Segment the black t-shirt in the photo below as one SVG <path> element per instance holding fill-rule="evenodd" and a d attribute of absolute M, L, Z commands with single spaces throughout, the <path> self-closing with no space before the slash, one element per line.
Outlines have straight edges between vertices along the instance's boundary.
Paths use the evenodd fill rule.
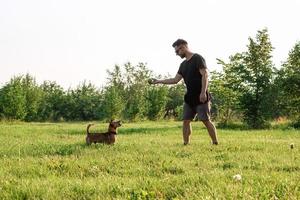
<path fill-rule="evenodd" d="M 183 78 L 187 89 L 187 91 L 184 98 L 185 102 L 192 106 L 198 105 L 201 104 L 199 97 L 201 92 L 202 84 L 202 76 L 198 70 L 207 68 L 206 63 L 204 59 L 201 55 L 197 54 L 193 54 L 193 56 L 188 60 L 183 61 L 180 65 L 178 72 Z M 208 93 L 207 96 L 209 96 Z"/>

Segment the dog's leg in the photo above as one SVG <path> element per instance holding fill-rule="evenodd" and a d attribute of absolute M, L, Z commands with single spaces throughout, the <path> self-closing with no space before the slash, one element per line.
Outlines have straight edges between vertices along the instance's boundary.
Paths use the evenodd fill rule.
<path fill-rule="evenodd" d="M 87 145 L 91 145 L 91 142 L 89 137 L 87 135 L 86 139 L 86 143 Z"/>

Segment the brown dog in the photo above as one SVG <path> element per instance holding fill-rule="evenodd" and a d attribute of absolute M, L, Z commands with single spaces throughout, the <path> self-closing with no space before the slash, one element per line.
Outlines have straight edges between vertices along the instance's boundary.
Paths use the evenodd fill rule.
<path fill-rule="evenodd" d="M 89 145 L 93 143 L 101 143 L 110 144 L 114 144 L 116 140 L 117 128 L 121 126 L 121 121 L 115 121 L 111 120 L 109 124 L 108 131 L 105 133 L 91 133 L 90 134 L 89 129 L 93 124 L 89 124 L 87 127 L 87 133 L 86 140 L 86 144 Z"/>

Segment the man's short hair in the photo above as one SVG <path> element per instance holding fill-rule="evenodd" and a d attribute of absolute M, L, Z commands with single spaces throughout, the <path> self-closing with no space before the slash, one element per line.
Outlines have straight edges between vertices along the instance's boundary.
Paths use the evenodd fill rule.
<path fill-rule="evenodd" d="M 186 41 L 183 39 L 177 39 L 172 45 L 172 47 L 175 47 L 183 44 L 186 45 L 188 44 L 187 41 Z"/>

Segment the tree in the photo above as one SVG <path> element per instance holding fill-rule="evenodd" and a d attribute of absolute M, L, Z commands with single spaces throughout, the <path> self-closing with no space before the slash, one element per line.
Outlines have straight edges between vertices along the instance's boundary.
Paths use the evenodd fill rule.
<path fill-rule="evenodd" d="M 102 96 L 101 107 L 99 114 L 100 118 L 102 119 L 106 119 L 108 120 L 117 118 L 121 119 L 122 118 L 122 114 L 125 108 L 126 103 L 125 94 L 126 96 L 125 87 L 126 81 L 124 75 L 123 75 L 121 67 L 117 65 L 115 65 L 113 70 L 111 71 L 107 70 L 108 77 L 107 79 L 107 83 L 102 92 Z"/>
<path fill-rule="evenodd" d="M 293 119 L 296 127 L 300 127 L 300 42 L 297 42 L 289 53 L 287 60 L 283 63 L 282 68 L 278 71 L 276 79 L 276 83 L 278 84 L 278 90 L 280 94 L 279 97 L 279 105 L 284 109 L 286 114 Z"/>
<path fill-rule="evenodd" d="M 39 107 L 38 113 L 39 120 L 44 121 L 48 120 L 53 121 L 57 121 L 62 119 L 66 119 L 67 114 L 66 110 L 65 101 L 65 95 L 66 95 L 61 86 L 60 86 L 55 82 L 48 81 L 44 81 L 40 86 L 40 88 L 42 91 L 42 96 L 41 101 Z"/>
<path fill-rule="evenodd" d="M 120 95 L 125 96 L 125 91 L 126 79 L 123 74 L 120 66 L 116 65 L 115 65 L 113 70 L 111 71 L 107 70 L 108 77 L 107 80 L 107 86 L 112 87 L 114 87 L 116 91 L 117 90 Z M 127 80 L 127 85 L 128 83 L 131 80 Z M 124 65 L 130 65 L 130 63 L 126 64 Z"/>
<path fill-rule="evenodd" d="M 272 90 L 274 68 L 271 59 L 271 53 L 273 49 L 266 29 L 258 32 L 255 39 L 249 38 L 248 52 L 245 52 L 236 54 L 232 57 L 229 64 L 223 63 L 224 67 L 225 78 L 228 88 L 231 88 L 235 92 L 237 92 L 239 105 L 239 109 L 242 111 L 245 122 L 252 128 L 263 128 L 269 126 L 268 121 L 271 117 L 273 104 L 272 97 Z"/>
<path fill-rule="evenodd" d="M 234 90 L 232 86 L 233 79 L 227 78 L 226 78 L 229 74 L 226 75 L 224 72 L 220 72 L 212 71 L 211 74 L 209 89 L 209 90 L 212 94 L 213 99 L 212 110 L 213 111 L 215 110 L 216 117 L 222 126 L 227 126 L 229 122 L 233 120 L 233 118 L 237 116 L 238 110 L 238 100 L 241 94 L 237 91 L 239 90 Z M 232 57 L 231 60 L 231 64 L 226 64 L 220 60 L 219 61 L 220 64 L 223 64 L 223 68 L 227 70 L 231 67 L 234 62 L 234 57 Z"/>
<path fill-rule="evenodd" d="M 171 117 L 173 117 L 177 119 L 181 119 L 182 116 L 181 115 L 182 113 L 178 111 L 180 111 L 183 104 L 183 99 L 185 92 L 185 87 L 183 83 L 179 84 L 177 84 L 170 87 L 169 88 L 167 95 L 167 102 L 165 107 L 165 111 L 164 118 Z"/>
<path fill-rule="evenodd" d="M 76 119 L 81 120 L 89 120 L 96 119 L 98 107 L 99 107 L 101 102 L 99 101 L 101 100 L 100 93 L 96 88 L 95 86 L 90 83 L 88 85 L 85 81 L 83 84 L 78 86 L 72 93 L 73 98 L 75 101 Z"/>
<path fill-rule="evenodd" d="M 124 65 L 125 71 L 124 79 L 126 80 L 125 89 L 124 87 L 125 92 L 124 99 L 126 99 L 125 108 L 123 112 L 123 116 L 127 119 L 131 121 L 144 118 L 146 115 L 146 104 L 147 106 L 146 99 L 146 93 L 148 85 L 147 81 L 150 77 L 152 72 L 151 71 L 147 69 L 146 65 L 143 63 L 139 63 L 139 64 L 135 66 L 130 64 L 131 63 L 128 63 Z"/>
<path fill-rule="evenodd" d="M 167 101 L 168 87 L 166 86 L 159 86 L 157 87 L 151 87 L 147 90 L 146 95 L 147 102 L 146 100 L 146 102 L 147 118 L 151 120 L 156 120 L 162 117 Z"/>
<path fill-rule="evenodd" d="M 272 96 L 271 89 L 273 73 L 274 70 L 271 58 L 272 58 L 271 53 L 273 49 L 266 29 L 257 32 L 256 41 L 249 39 L 250 43 L 248 46 L 248 51 L 245 56 L 245 65 L 247 68 L 243 71 L 246 72 L 245 77 L 245 81 L 249 88 L 244 94 L 241 99 L 241 106 L 244 111 L 246 121 L 249 126 L 253 128 L 263 128 L 268 126 L 267 120 L 271 117 L 270 109 L 272 106 Z"/>
<path fill-rule="evenodd" d="M 41 101 L 42 95 L 42 91 L 36 82 L 35 78 L 28 74 L 27 73 L 23 79 L 22 77 L 22 83 L 21 81 L 22 86 L 22 90 L 24 91 L 25 98 L 26 98 L 25 102 L 26 112 L 25 121 L 36 121 L 38 118 L 38 113 L 39 105 Z"/>
<path fill-rule="evenodd" d="M 116 88 L 112 86 L 109 86 L 105 88 L 103 96 L 103 100 L 101 104 L 101 109 L 103 118 L 108 120 L 113 119 L 117 119 L 115 118 L 121 119 L 121 114 L 124 109 L 124 100 L 120 93 Z"/>
<path fill-rule="evenodd" d="M 10 82 L 5 85 L 4 86 L 1 90 L 0 97 L 0 104 L 1 110 L 5 118 L 12 119 L 20 120 L 24 120 L 27 114 L 26 109 L 26 98 L 25 93 L 23 89 L 22 82 L 22 76 L 16 76 L 11 79 Z"/>

